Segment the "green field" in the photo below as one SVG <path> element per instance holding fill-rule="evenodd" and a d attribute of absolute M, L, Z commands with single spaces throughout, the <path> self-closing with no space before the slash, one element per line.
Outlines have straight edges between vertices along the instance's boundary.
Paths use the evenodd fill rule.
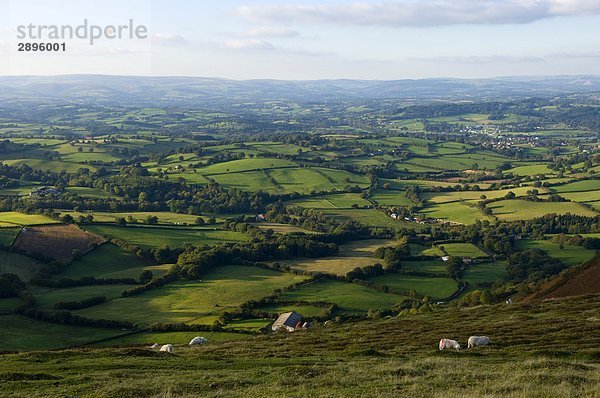
<path fill-rule="evenodd" d="M 492 220 L 493 218 L 484 214 L 477 208 L 473 206 L 469 206 L 460 202 L 452 202 L 446 203 L 428 205 L 422 212 L 424 216 L 445 221 L 468 225 L 474 224 L 478 220 Z"/>
<path fill-rule="evenodd" d="M 561 249 L 559 244 L 546 240 L 523 240 L 518 242 L 517 247 L 521 250 L 536 249 L 540 249 L 544 251 L 549 255 L 559 260 L 568 266 L 573 266 L 578 265 L 591 258 L 596 254 L 596 250 L 587 249 L 577 246 L 564 245 L 563 249 Z"/>
<path fill-rule="evenodd" d="M 225 311 L 234 309 L 244 302 L 252 299 L 256 300 L 271 294 L 275 289 L 279 289 L 304 279 L 307 277 L 255 267 L 230 265 L 218 267 L 202 277 L 202 281 L 176 281 L 160 288 L 151 290 L 139 295 L 123 298 L 119 298 L 97 306 L 77 311 L 81 315 L 96 318 L 106 319 L 127 320 L 143 324 L 158 322 L 170 323 L 179 322 L 204 323 L 210 319 L 210 323 Z M 128 308 L 124 313 L 123 308 Z"/>
<path fill-rule="evenodd" d="M 468 266 L 461 276 L 461 280 L 469 283 L 470 286 L 475 287 L 505 280 L 507 273 L 506 268 L 507 262 L 503 261 L 498 261 L 491 263 L 477 263 Z"/>
<path fill-rule="evenodd" d="M 449 278 L 436 277 L 438 278 L 394 273 L 383 274 L 369 279 L 379 285 L 385 285 L 389 287 L 391 292 L 399 294 L 406 294 L 412 290 L 416 291 L 419 295 L 429 296 L 433 298 L 444 298 L 453 294 L 458 288 L 456 281 Z"/>
<path fill-rule="evenodd" d="M 508 173 L 512 173 L 516 175 L 523 176 L 547 175 L 557 174 L 554 171 L 547 167 L 547 164 L 535 164 L 533 165 L 529 165 L 516 167 L 511 169 L 507 170 Z"/>
<path fill-rule="evenodd" d="M 113 239 L 119 239 L 131 244 L 139 246 L 143 248 L 157 248 L 166 246 L 173 247 L 180 247 L 187 243 L 191 243 L 197 245 L 210 244 L 218 244 L 228 242 L 246 241 L 248 237 L 242 233 L 231 231 L 210 229 L 192 228 L 185 229 L 181 228 L 137 227 L 120 227 L 109 225 L 86 225 L 85 229 L 96 234 L 109 237 Z"/>
<path fill-rule="evenodd" d="M 29 280 L 44 264 L 41 263 L 30 257 L 16 253 L 4 251 L 0 251 L 0 274 L 7 273 L 12 273 L 17 275 L 24 280 Z"/>
<path fill-rule="evenodd" d="M 290 161 L 274 158 L 246 158 L 248 159 L 235 160 L 222 163 L 218 163 L 202 168 L 197 169 L 198 173 L 205 175 L 224 174 L 255 170 L 268 169 L 287 167 L 298 167 L 298 165 Z"/>
<path fill-rule="evenodd" d="M 487 257 L 487 254 L 480 249 L 476 246 L 470 243 L 446 243 L 442 245 L 444 249 L 449 256 L 466 257 L 476 258 Z"/>
<path fill-rule="evenodd" d="M 420 255 L 426 256 L 441 257 L 445 254 L 436 246 L 429 247 L 411 243 L 409 244 L 411 255 L 416 256 L 422 256 Z"/>
<path fill-rule="evenodd" d="M 4 315 L 0 317 L 0 328 L 2 331 L 2 339 L 0 339 L 0 350 L 43 350 L 61 348 L 80 345 L 94 341 L 107 338 L 124 333 L 119 329 L 103 329 L 65 325 L 51 324 L 15 315 Z"/>
<path fill-rule="evenodd" d="M 96 169 L 95 167 L 87 164 L 81 164 L 70 162 L 42 159 L 18 159 L 16 160 L 8 160 L 2 161 L 6 164 L 11 165 L 27 165 L 34 169 L 44 170 L 49 171 L 60 171 L 64 170 L 68 172 L 74 173 L 81 168 L 86 168 L 94 172 Z"/>
<path fill-rule="evenodd" d="M 351 314 L 364 314 L 370 309 L 383 309 L 390 308 L 395 304 L 403 300 L 403 296 L 382 292 L 352 283 L 347 283 L 327 280 L 315 282 L 301 287 L 292 291 L 286 292 L 281 296 L 281 300 L 292 301 L 318 302 L 323 301 L 338 304 L 340 313 Z"/>
<path fill-rule="evenodd" d="M 93 276 L 97 278 L 133 278 L 137 280 L 143 270 L 150 270 L 154 276 L 159 276 L 165 273 L 168 269 L 170 265 L 154 265 L 150 262 L 139 258 L 133 254 L 111 243 L 106 243 L 70 263 L 64 271 L 57 275 L 57 278 L 65 278 L 78 279 L 88 276 Z"/>
<path fill-rule="evenodd" d="M 42 309 L 46 311 L 54 311 L 54 305 L 60 302 L 64 302 L 81 301 L 92 297 L 101 296 L 105 296 L 107 300 L 111 300 L 120 297 L 122 291 L 135 286 L 136 285 L 94 285 L 92 286 L 82 286 L 66 288 L 54 288 L 31 286 L 30 290 L 33 294 L 36 300 L 36 304 Z"/>
<path fill-rule="evenodd" d="M 569 183 L 552 187 L 552 191 L 559 193 L 575 192 L 579 192 L 600 191 L 600 179 L 593 180 L 583 180 Z M 595 192 L 596 198 L 600 197 L 599 193 Z"/>
<path fill-rule="evenodd" d="M 376 202 L 381 205 L 398 206 L 412 206 L 416 204 L 406 197 L 404 191 L 377 189 L 371 197 Z"/>
<path fill-rule="evenodd" d="M 421 273 L 443 275 L 445 276 L 447 273 L 446 267 L 446 263 L 439 259 L 433 260 L 425 260 L 415 261 L 411 260 L 407 261 L 401 261 L 401 271 L 409 273 Z"/>
<path fill-rule="evenodd" d="M 201 216 L 168 212 L 93 212 L 89 213 L 85 212 L 63 211 L 60 215 L 69 214 L 76 219 L 77 217 L 92 214 L 94 218 L 94 222 L 109 223 L 114 222 L 116 218 L 123 218 L 127 219 L 130 216 L 134 218 L 138 223 L 143 224 L 148 216 L 154 217 L 158 217 L 158 224 L 179 225 L 193 225 L 199 217 L 207 221 L 209 217 L 207 216 Z M 216 218 L 217 221 L 223 221 L 219 218 Z"/>
<path fill-rule="evenodd" d="M 137 345 L 150 346 L 155 343 L 162 344 L 168 344 L 187 345 L 194 337 L 199 336 L 207 338 L 210 336 L 209 344 L 223 342 L 233 342 L 245 340 L 253 337 L 246 334 L 222 332 L 144 332 L 142 333 L 135 333 L 107 340 L 94 345 L 97 346 L 118 346 L 129 345 L 133 346 Z M 193 349 L 201 349 L 198 346 Z"/>
<path fill-rule="evenodd" d="M 323 211 L 325 215 L 331 216 L 339 220 L 355 220 L 365 225 L 373 227 L 403 228 L 421 229 L 418 224 L 393 219 L 381 211 L 374 209 L 341 209 L 329 210 L 325 209 Z"/>
<path fill-rule="evenodd" d="M 52 219 L 42 215 L 34 214 L 27 214 L 16 212 L 0 212 L 0 224 L 11 226 L 18 225 L 27 226 L 58 223 L 58 221 Z"/>
<path fill-rule="evenodd" d="M 503 197 L 510 192 L 514 193 L 517 196 L 523 196 L 527 194 L 525 193 L 533 188 L 530 187 L 520 187 L 516 188 L 488 191 L 467 191 L 451 192 L 429 193 L 422 195 L 423 199 L 433 203 L 445 203 L 463 200 L 468 201 L 476 201 L 480 200 L 483 195 L 488 199 L 493 199 Z M 536 188 L 541 193 L 548 191 L 543 188 Z"/>
<path fill-rule="evenodd" d="M 294 269 L 311 272 L 316 272 L 329 273 L 342 276 L 357 267 L 363 267 L 378 263 L 382 263 L 380 259 L 373 257 L 374 250 L 380 247 L 387 246 L 395 246 L 399 242 L 392 240 L 380 240 L 373 239 L 367 240 L 357 241 L 340 245 L 339 256 L 315 258 L 297 258 L 289 260 L 278 261 L 279 264 L 287 266 Z"/>
<path fill-rule="evenodd" d="M 349 209 L 356 205 L 360 207 L 370 206 L 372 204 L 367 200 L 362 198 L 360 194 L 356 193 L 342 193 L 340 194 L 335 194 L 309 197 L 286 202 L 284 204 L 291 206 L 300 206 L 305 208 L 324 209 L 335 209 L 340 208 L 345 209 Z"/>
<path fill-rule="evenodd" d="M 0 228 L 0 245 L 7 247 L 10 245 L 19 232 L 21 228 L 17 227 L 15 228 L 11 228 L 3 227 L 5 228 Z"/>
<path fill-rule="evenodd" d="M 501 220 L 508 221 L 524 220 L 536 218 L 548 214 L 564 214 L 568 213 L 585 216 L 596 216 L 597 213 L 575 202 L 538 202 L 523 200 L 502 200 L 502 201 L 491 203 L 488 206 L 492 211 L 495 216 Z"/>
<path fill-rule="evenodd" d="M 73 193 L 83 197 L 94 198 L 105 198 L 116 197 L 105 191 L 99 189 L 84 187 L 65 187 L 65 192 L 69 193 Z"/>

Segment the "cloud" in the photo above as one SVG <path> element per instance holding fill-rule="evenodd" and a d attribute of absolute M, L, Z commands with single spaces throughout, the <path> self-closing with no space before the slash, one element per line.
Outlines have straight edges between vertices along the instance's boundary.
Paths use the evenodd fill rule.
<path fill-rule="evenodd" d="M 402 27 L 421 27 L 466 24 L 524 24 L 543 19 L 561 16 L 595 15 L 600 14 L 600 1 L 596 0 L 401 0 L 397 1 L 371 2 L 360 2 L 338 5 L 283 5 L 261 6 L 244 6 L 237 8 L 236 13 L 243 18 L 254 22 L 286 24 L 291 23 L 326 24 Z"/>
<path fill-rule="evenodd" d="M 410 61 L 437 63 L 466 64 L 485 64 L 528 63 L 546 62 L 544 58 L 532 56 L 493 55 L 487 56 L 443 56 L 421 57 L 406 58 Z"/>
<path fill-rule="evenodd" d="M 267 27 L 263 28 L 259 28 L 251 29 L 240 34 L 242 36 L 256 38 L 287 38 L 296 37 L 300 36 L 299 32 L 291 29 L 280 27 Z"/>
<path fill-rule="evenodd" d="M 187 41 L 181 36 L 172 34 L 164 33 L 156 33 L 151 36 L 152 44 L 167 46 L 178 46 L 187 44 Z"/>
<path fill-rule="evenodd" d="M 258 39 L 252 38 L 250 39 L 243 39 L 229 40 L 223 43 L 224 47 L 229 49 L 242 50 L 264 51 L 266 50 L 271 51 L 276 48 L 271 43 Z"/>

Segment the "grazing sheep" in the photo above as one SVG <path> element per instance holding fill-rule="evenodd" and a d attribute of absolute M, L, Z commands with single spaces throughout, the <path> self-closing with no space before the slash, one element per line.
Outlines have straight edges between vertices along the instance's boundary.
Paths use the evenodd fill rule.
<path fill-rule="evenodd" d="M 156 349 L 161 347 L 160 344 L 156 343 L 155 343 L 151 346 L 149 347 L 152 349 Z"/>
<path fill-rule="evenodd" d="M 174 349 L 172 344 L 165 344 L 167 345 L 163 345 L 160 349 L 160 352 L 164 352 L 173 353 Z"/>
<path fill-rule="evenodd" d="M 468 340 L 468 347 L 466 348 L 471 348 L 477 346 L 484 346 L 489 344 L 491 340 L 489 337 L 485 336 L 470 336 Z"/>
<path fill-rule="evenodd" d="M 189 343 L 189 346 L 196 345 L 200 345 L 208 343 L 208 339 L 204 338 L 205 337 L 196 336 L 198 337 L 194 337 Z"/>
<path fill-rule="evenodd" d="M 449 339 L 441 339 L 439 343 L 439 350 L 443 350 L 446 348 L 450 349 L 451 348 L 458 350 L 456 351 L 460 350 L 460 345 L 457 341 Z"/>

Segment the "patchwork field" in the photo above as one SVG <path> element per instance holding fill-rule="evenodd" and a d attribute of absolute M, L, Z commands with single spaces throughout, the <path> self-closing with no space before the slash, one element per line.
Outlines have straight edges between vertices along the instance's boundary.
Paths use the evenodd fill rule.
<path fill-rule="evenodd" d="M 67 266 L 65 270 L 56 276 L 58 278 L 65 278 L 78 279 L 88 276 L 93 276 L 97 278 L 133 278 L 137 280 L 144 270 L 150 270 L 154 276 L 159 276 L 165 273 L 168 269 L 170 265 L 154 265 L 147 260 L 143 260 L 131 253 L 111 243 L 105 243 L 96 248 L 83 256 L 73 261 Z"/>
<path fill-rule="evenodd" d="M 502 200 L 502 201 L 491 203 L 488 206 L 496 217 L 501 220 L 510 221 L 531 219 L 542 216 L 546 214 L 566 214 L 568 213 L 585 216 L 595 216 L 597 213 L 575 202 L 536 202 L 524 200 Z"/>
<path fill-rule="evenodd" d="M 379 285 L 384 285 L 389 287 L 391 292 L 398 294 L 408 295 L 409 291 L 416 291 L 418 294 L 438 299 L 448 297 L 458 290 L 457 282 L 449 278 L 435 277 L 428 277 L 395 273 L 390 273 L 377 276 L 369 280 Z"/>
<path fill-rule="evenodd" d="M 391 308 L 393 305 L 402 301 L 404 297 L 394 294 L 381 292 L 376 290 L 352 283 L 347 283 L 335 281 L 318 281 L 284 293 L 281 297 L 282 300 L 292 301 L 323 302 L 323 301 L 337 304 L 339 307 L 339 313 L 348 314 L 364 314 L 370 309 L 382 309 Z"/>
<path fill-rule="evenodd" d="M 65 325 L 51 324 L 34 320 L 20 316 L 14 315 L 4 315 L 0 317 L 0 328 L 2 331 L 2 339 L 0 339 L 0 350 L 42 350 L 62 348 L 84 344 L 90 342 L 115 336 L 123 333 L 122 331 L 113 329 L 103 329 Z"/>
<path fill-rule="evenodd" d="M 35 275 L 35 273 L 44 265 L 30 257 L 19 254 L 6 251 L 0 251 L 0 274 L 9 273 L 15 274 L 24 280 L 28 280 Z"/>
<path fill-rule="evenodd" d="M 498 262 L 484 263 L 478 263 L 468 266 L 461 276 L 461 280 L 468 283 L 472 287 L 488 286 L 496 282 L 505 280 L 507 273 L 506 269 L 507 261 L 496 261 Z"/>
<path fill-rule="evenodd" d="M 562 249 L 559 244 L 546 240 L 523 240 L 518 242 L 517 247 L 521 250 L 536 249 L 540 249 L 544 251 L 549 255 L 561 261 L 568 266 L 573 266 L 578 265 L 591 258 L 596 254 L 596 250 L 587 249 L 577 246 L 564 245 Z"/>
<path fill-rule="evenodd" d="M 208 244 L 208 245 L 229 242 L 247 241 L 248 237 L 242 233 L 231 231 L 220 230 L 212 228 L 168 228 L 131 226 L 125 227 L 121 227 L 109 225 L 85 225 L 86 230 L 101 236 L 106 236 L 113 239 L 119 239 L 129 243 L 143 248 L 180 247 L 186 243 L 190 243 L 198 245 Z"/>
<path fill-rule="evenodd" d="M 259 299 L 272 293 L 274 289 L 279 289 L 300 281 L 307 277 L 255 267 L 230 265 L 218 267 L 203 276 L 202 281 L 176 281 L 160 288 L 151 290 L 139 295 L 124 298 L 120 298 L 76 312 L 81 315 L 95 318 L 131 321 L 142 324 L 157 322 L 173 323 L 177 322 L 210 323 L 225 311 L 237 308 L 243 302 L 253 299 Z M 128 308 L 124 313 L 123 308 Z"/>
<path fill-rule="evenodd" d="M 14 225 L 29 226 L 47 224 L 54 224 L 59 222 L 57 221 L 45 216 L 36 214 L 27 214 L 16 212 L 0 212 L 0 226 L 16 226 Z"/>
<path fill-rule="evenodd" d="M 483 214 L 476 206 L 469 206 L 460 202 L 448 202 L 450 203 L 445 203 L 429 205 L 421 212 L 424 216 L 445 221 L 468 225 L 474 224 L 478 220 L 487 220 L 492 221 L 493 217 Z"/>
<path fill-rule="evenodd" d="M 450 256 L 465 257 L 478 258 L 487 257 L 487 254 L 480 249 L 476 246 L 470 243 L 446 243 L 441 245 L 446 253 Z"/>
<path fill-rule="evenodd" d="M 300 206 L 305 208 L 322 209 L 349 209 L 353 207 L 353 205 L 360 207 L 370 206 L 372 204 L 367 200 L 362 198 L 360 194 L 350 193 L 343 193 L 341 194 L 336 194 L 316 196 L 285 202 L 286 205 L 293 206 Z"/>
<path fill-rule="evenodd" d="M 382 260 L 373 257 L 373 253 L 377 248 L 387 246 L 393 246 L 398 243 L 393 240 L 371 240 L 357 241 L 340 245 L 339 256 L 316 258 L 299 258 L 288 260 L 278 261 L 279 264 L 295 269 L 304 271 L 313 272 L 329 273 L 342 276 L 346 274 L 355 268 L 381 263 Z"/>

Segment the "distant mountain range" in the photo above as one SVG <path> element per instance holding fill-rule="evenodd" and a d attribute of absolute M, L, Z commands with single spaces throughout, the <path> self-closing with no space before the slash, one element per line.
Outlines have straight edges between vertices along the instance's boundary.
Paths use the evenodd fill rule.
<path fill-rule="evenodd" d="M 50 100 L 129 104 L 134 105 L 199 105 L 203 104 L 277 100 L 288 100 L 304 102 L 321 102 L 341 100 L 401 99 L 408 100 L 416 99 L 420 100 L 495 99 L 538 96 L 544 97 L 564 94 L 600 91 L 600 76 L 511 77 L 480 79 L 461 79 L 441 78 L 406 80 L 372 81 L 364 80 L 323 80 L 301 81 L 267 80 L 246 80 L 242 81 L 217 78 L 187 77 L 148 77 L 93 75 L 65 75 L 61 76 L 0 76 L 0 101 L 45 101 Z"/>

